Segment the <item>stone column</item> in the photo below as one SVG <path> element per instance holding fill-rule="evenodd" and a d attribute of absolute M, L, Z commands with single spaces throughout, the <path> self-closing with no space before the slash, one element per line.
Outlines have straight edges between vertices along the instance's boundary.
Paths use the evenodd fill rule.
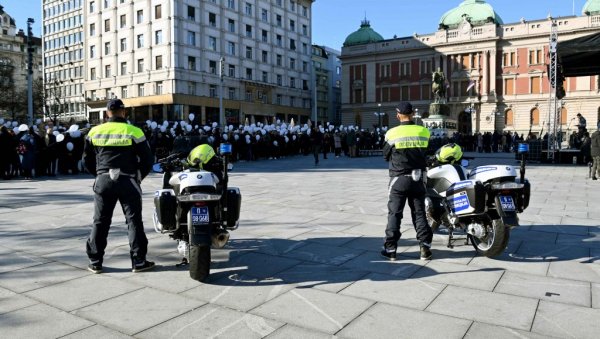
<path fill-rule="evenodd" d="M 489 87 L 490 93 L 494 92 L 497 98 L 498 94 L 499 93 L 495 93 L 496 91 L 496 70 L 497 54 L 496 56 L 497 50 L 495 49 L 491 49 L 493 50 L 490 50 L 490 83 Z"/>
<path fill-rule="evenodd" d="M 489 65 L 488 67 L 489 59 L 489 52 L 487 51 L 483 51 L 482 66 L 481 64 L 482 72 L 482 94 L 485 96 L 489 95 L 489 87 L 488 83 L 490 78 L 489 71 Z"/>

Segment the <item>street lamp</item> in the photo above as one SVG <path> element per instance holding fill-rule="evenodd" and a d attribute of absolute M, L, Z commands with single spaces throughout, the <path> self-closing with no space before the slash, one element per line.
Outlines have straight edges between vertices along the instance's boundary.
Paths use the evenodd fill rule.
<path fill-rule="evenodd" d="M 381 118 L 385 113 L 381 112 L 381 103 L 379 103 L 377 104 L 378 108 L 377 112 L 373 113 L 377 116 L 378 116 L 378 127 L 380 128 L 382 127 L 382 123 Z"/>

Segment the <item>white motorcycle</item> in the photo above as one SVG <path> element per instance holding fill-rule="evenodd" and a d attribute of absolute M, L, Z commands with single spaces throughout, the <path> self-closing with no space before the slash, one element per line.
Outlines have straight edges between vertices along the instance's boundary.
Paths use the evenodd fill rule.
<path fill-rule="evenodd" d="M 154 200 L 155 206 L 153 221 L 156 232 L 165 233 L 178 242 L 178 251 L 183 257 L 181 265 L 189 265 L 189 272 L 192 279 L 203 281 L 209 276 L 211 259 L 211 248 L 223 248 L 229 240 L 229 230 L 234 230 L 238 228 L 241 203 L 241 194 L 238 187 L 228 187 L 228 170 L 231 166 L 228 162 L 228 156 L 231 152 L 231 144 L 221 144 L 220 153 L 223 157 L 223 178 L 221 182 L 215 173 L 202 170 L 183 169 L 180 155 L 176 154 L 160 160 L 154 167 L 155 172 L 163 173 L 163 187 L 155 192 Z"/>
<path fill-rule="evenodd" d="M 517 178 L 517 172 L 514 166 L 508 165 L 489 165 L 476 167 L 467 171 L 468 161 L 463 159 L 460 165 L 451 163 L 443 163 L 430 166 L 427 173 L 427 194 L 425 205 L 428 221 L 434 232 L 441 226 L 448 228 L 448 239 L 447 246 L 453 249 L 453 231 L 458 228 L 467 233 L 467 243 L 470 241 L 478 253 L 488 257 L 493 257 L 501 254 L 507 246 L 509 241 L 511 228 L 519 226 L 519 222 L 517 214 L 523 212 L 529 204 L 530 196 L 530 183 L 524 178 L 525 172 L 525 163 L 523 157 L 521 163 L 520 178 Z"/>

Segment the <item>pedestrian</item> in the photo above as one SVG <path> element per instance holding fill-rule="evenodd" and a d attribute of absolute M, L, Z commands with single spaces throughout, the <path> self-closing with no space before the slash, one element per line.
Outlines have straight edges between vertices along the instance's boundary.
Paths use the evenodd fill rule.
<path fill-rule="evenodd" d="M 88 269 L 94 273 L 101 273 L 108 234 L 115 205 L 119 200 L 127 221 L 130 252 L 133 273 L 152 269 L 155 263 L 146 260 L 148 241 L 145 234 L 142 218 L 142 194 L 140 183 L 148 174 L 152 168 L 153 158 L 148 142 L 142 130 L 127 123 L 125 106 L 120 99 L 112 99 L 107 106 L 108 122 L 91 129 L 86 137 L 84 149 L 84 163 L 87 170 L 96 177 L 93 187 L 95 208 L 92 229 L 91 233 L 87 241 L 86 250 L 90 262 Z"/>
<path fill-rule="evenodd" d="M 319 153 L 321 152 L 321 148 L 323 144 L 323 134 L 318 127 L 315 126 L 312 130 L 310 136 L 310 140 L 312 148 L 312 152 L 314 157 L 315 165 L 316 167 L 319 163 Z"/>
<path fill-rule="evenodd" d="M 580 114 L 582 113 L 578 113 L 576 116 L 578 122 L 576 126 L 577 128 L 578 126 L 578 133 L 580 138 L 582 137 L 584 132 L 586 132 L 586 119 Z"/>
<path fill-rule="evenodd" d="M 417 239 L 420 245 L 420 258 L 425 261 L 432 258 L 431 247 L 433 233 L 427 222 L 425 210 L 425 199 L 426 189 L 424 181 L 426 166 L 426 153 L 430 137 L 430 133 L 425 127 L 417 125 L 412 120 L 414 113 L 412 106 L 409 102 L 401 102 L 396 109 L 396 116 L 400 123 L 397 127 L 390 129 L 385 136 L 385 144 L 383 150 L 384 159 L 389 163 L 389 172 L 390 180 L 388 188 L 388 220 L 384 245 L 381 255 L 390 260 L 396 260 L 397 241 L 401 238 L 400 227 L 404 208 L 407 200 L 410 208 Z"/>
<path fill-rule="evenodd" d="M 341 136 L 338 130 L 336 130 L 333 137 L 334 141 L 334 145 L 335 153 L 336 158 L 339 158 L 342 150 L 342 141 Z"/>
<path fill-rule="evenodd" d="M 590 162 L 591 158 L 591 139 L 589 133 L 587 131 L 583 133 L 583 136 L 581 140 L 581 144 L 580 151 L 582 159 L 583 164 L 587 164 Z"/>
<path fill-rule="evenodd" d="M 600 175 L 600 129 L 592 133 L 591 140 L 591 156 L 593 160 L 592 173 L 592 180 L 597 180 Z"/>

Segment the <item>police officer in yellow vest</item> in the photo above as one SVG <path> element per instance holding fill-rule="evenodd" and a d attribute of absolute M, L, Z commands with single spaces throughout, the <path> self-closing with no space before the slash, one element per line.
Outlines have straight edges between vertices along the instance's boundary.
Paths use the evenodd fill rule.
<path fill-rule="evenodd" d="M 108 122 L 91 129 L 86 137 L 84 149 L 84 163 L 87 170 L 95 176 L 95 180 L 93 188 L 95 208 L 92 231 L 87 241 L 86 250 L 90 263 L 87 269 L 94 273 L 102 273 L 103 257 L 107 243 L 107 238 L 114 209 L 118 200 L 123 209 L 128 227 L 128 233 L 133 272 L 140 272 L 154 268 L 154 263 L 146 260 L 148 240 L 145 234 L 142 219 L 142 193 L 140 185 L 142 179 L 146 177 L 152 168 L 153 156 L 144 134 L 139 128 L 129 124 L 125 118 L 126 111 L 123 102 L 117 98 L 109 102 L 107 108 Z"/>
<path fill-rule="evenodd" d="M 424 203 L 426 190 L 424 179 L 426 167 L 426 152 L 430 136 L 430 132 L 425 128 L 415 124 L 412 120 L 414 112 L 412 106 L 409 102 L 401 102 L 396 109 L 397 117 L 400 122 L 399 126 L 391 129 L 386 133 L 383 154 L 385 160 L 389 162 L 389 170 L 390 180 L 388 190 L 388 221 L 384 246 L 381 255 L 390 260 L 396 260 L 397 241 L 401 238 L 400 226 L 406 201 L 408 201 L 416 233 L 420 246 L 420 259 L 425 260 L 430 260 L 432 255 L 430 250 L 433 234 L 431 229 L 427 222 Z"/>
<path fill-rule="evenodd" d="M 208 144 L 202 144 L 197 146 L 191 151 L 186 160 L 188 166 L 194 168 L 202 169 L 214 173 L 218 177 L 220 182 L 222 183 L 223 177 L 223 171 L 224 171 L 222 159 L 217 156 L 213 148 Z"/>

